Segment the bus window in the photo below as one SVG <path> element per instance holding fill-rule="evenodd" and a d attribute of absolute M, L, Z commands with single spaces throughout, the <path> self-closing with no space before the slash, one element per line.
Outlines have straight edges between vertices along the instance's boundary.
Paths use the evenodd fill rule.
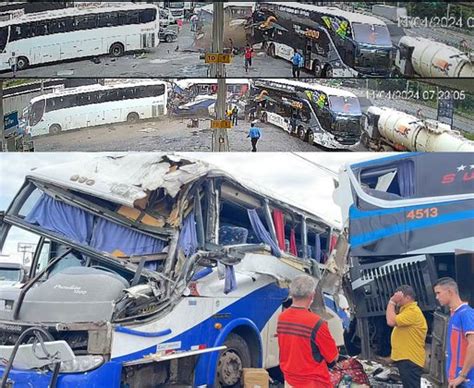
<path fill-rule="evenodd" d="M 38 124 L 42 118 L 44 113 L 45 105 L 45 100 L 39 100 L 32 105 L 29 110 L 29 115 L 28 119 L 29 123 L 30 126 L 34 126 Z"/>
<path fill-rule="evenodd" d="M 4 27 L 0 28 L 0 50 L 2 53 L 5 49 L 8 37 L 8 29 L 7 27 Z"/>
<path fill-rule="evenodd" d="M 110 13 L 98 14 L 98 27 L 113 27 L 118 25 L 119 23 L 118 18 L 118 14 L 117 12 L 114 12 Z"/>
<path fill-rule="evenodd" d="M 49 29 L 49 33 L 51 34 L 69 32 L 74 30 L 75 21 L 74 17 L 65 17 L 67 18 L 62 18 L 58 19 L 41 21 L 44 25 L 46 29 Z"/>
<path fill-rule="evenodd" d="M 97 28 L 97 19 L 95 15 L 93 16 L 82 15 L 80 16 L 75 17 L 74 24 L 76 32 L 77 31 L 84 30 L 93 29 Z"/>
<path fill-rule="evenodd" d="M 363 44 L 378 45 L 390 46 L 392 44 L 390 34 L 386 26 L 378 25 L 373 25 L 357 23 L 353 23 L 354 37 L 356 41 Z"/>
<path fill-rule="evenodd" d="M 140 11 L 139 17 L 140 21 L 140 23 L 149 23 L 155 21 L 156 19 L 157 14 L 156 9 L 147 9 L 149 10 Z"/>
<path fill-rule="evenodd" d="M 329 99 L 330 106 L 333 111 L 337 113 L 361 115 L 361 111 L 360 104 L 358 99 L 353 97 L 334 96 L 330 96 Z"/>

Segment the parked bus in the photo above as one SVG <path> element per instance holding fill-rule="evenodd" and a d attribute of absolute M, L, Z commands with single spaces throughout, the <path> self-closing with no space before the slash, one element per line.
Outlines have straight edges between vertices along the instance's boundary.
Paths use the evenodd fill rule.
<path fill-rule="evenodd" d="M 430 377 L 438 386 L 447 386 L 444 370 L 444 348 L 446 327 L 449 314 L 438 313 L 433 287 L 438 278 L 449 276 L 457 280 L 463 300 L 474 303 L 474 250 L 474 174 L 472 153 L 413 153 L 392 156 L 346 166 L 341 170 L 339 182 L 334 199 L 341 208 L 345 228 L 348 230 L 350 250 L 349 265 L 349 283 L 345 289 L 353 295 L 347 294 L 355 309 L 355 325 L 361 344 L 362 358 L 390 355 L 390 328 L 386 325 L 385 312 L 388 301 L 398 286 L 409 283 L 415 290 L 419 307 L 424 311 L 429 324 L 431 344 Z"/>
<path fill-rule="evenodd" d="M 324 260 L 330 254 L 332 235 L 338 231 L 331 223 L 310 212 L 284 201 L 203 162 L 174 155 L 151 154 L 102 157 L 36 169 L 31 172 L 3 218 L 0 240 L 2 247 L 18 236 L 18 229 L 36 236 L 37 246 L 28 283 L 21 288 L 0 289 L 0 298 L 8 308 L 0 309 L 0 356 L 9 362 L 0 368 L 0 374 L 18 387 L 27 382 L 38 388 L 53 386 L 151 387 L 175 383 L 184 385 L 229 387 L 238 384 L 244 367 L 272 368 L 279 364 L 276 330 L 277 318 L 287 300 L 289 281 L 299 274 L 307 273 L 319 278 Z M 338 345 L 342 345 L 342 324 L 335 312 L 325 308 L 323 299 L 312 306 L 328 313 L 329 327 Z M 43 358 L 30 339 L 32 334 L 40 337 L 48 354 Z M 24 343 L 15 357 L 14 345 Z"/>
<path fill-rule="evenodd" d="M 84 57 L 108 54 L 118 57 L 129 51 L 139 50 L 156 47 L 159 43 L 159 13 L 157 6 L 141 4 L 106 3 L 102 6 L 97 5 L 91 6 L 79 2 L 76 7 L 29 14 L 0 23 L 0 70 L 10 69 L 9 60 L 14 52 L 17 62 L 17 69 L 22 70 L 29 66 Z"/>
<path fill-rule="evenodd" d="M 335 7 L 323 7 L 292 2 L 261 2 L 253 17 L 254 35 L 254 42 L 266 45 L 267 52 L 270 56 L 279 57 L 290 60 L 297 48 L 304 57 L 304 67 L 318 77 L 338 77 L 375 76 L 386 77 L 390 75 L 393 65 L 393 47 L 389 31 L 385 23 L 381 20 L 371 16 L 345 11 Z"/>
<path fill-rule="evenodd" d="M 49 134 L 57 134 L 63 131 L 101 125 L 128 121 L 134 123 L 142 119 L 148 119 L 167 115 L 167 96 L 168 88 L 166 82 L 155 80 L 138 80 L 134 82 L 120 82 L 103 85 L 98 84 L 65 89 L 33 98 L 28 106 L 26 116 L 26 126 L 27 132 L 34 136 Z"/>
<path fill-rule="evenodd" d="M 314 83 L 308 83 L 284 79 L 256 79 L 253 83 L 250 109 L 261 121 L 273 124 L 309 143 L 333 149 L 347 149 L 358 144 L 361 134 L 361 121 L 362 113 L 358 98 L 353 94 L 340 89 L 328 87 Z"/>

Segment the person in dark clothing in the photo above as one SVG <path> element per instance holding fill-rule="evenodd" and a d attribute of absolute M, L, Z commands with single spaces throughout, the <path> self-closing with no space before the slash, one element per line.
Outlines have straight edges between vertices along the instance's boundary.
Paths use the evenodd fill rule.
<path fill-rule="evenodd" d="M 238 124 L 238 115 L 239 111 L 237 106 L 234 106 L 233 110 L 232 111 L 232 124 L 235 126 L 239 125 Z"/>
<path fill-rule="evenodd" d="M 249 133 L 247 137 L 251 139 L 252 148 L 252 152 L 257 152 L 257 144 L 261 137 L 261 129 L 255 126 L 255 123 L 252 123 L 251 126 Z"/>

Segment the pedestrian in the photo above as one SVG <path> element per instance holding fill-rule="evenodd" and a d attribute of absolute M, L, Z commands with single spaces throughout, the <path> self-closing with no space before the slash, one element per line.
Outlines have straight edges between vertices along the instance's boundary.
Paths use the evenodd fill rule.
<path fill-rule="evenodd" d="M 229 38 L 230 54 L 233 55 L 234 55 L 234 43 L 232 39 L 230 38 Z"/>
<path fill-rule="evenodd" d="M 245 69 L 248 74 L 249 67 L 252 67 L 252 60 L 254 52 L 253 48 L 249 45 L 251 44 L 247 44 L 245 50 Z"/>
<path fill-rule="evenodd" d="M 293 78 L 300 78 L 300 73 L 301 69 L 304 65 L 304 59 L 297 49 L 296 48 L 294 54 L 291 59 L 292 63 L 293 74 Z"/>
<path fill-rule="evenodd" d="M 197 28 L 197 26 L 198 16 L 195 14 L 193 14 L 190 19 L 191 23 L 191 32 L 196 32 Z"/>
<path fill-rule="evenodd" d="M 393 328 L 391 339 L 391 357 L 398 369 L 401 379 L 404 388 L 419 388 L 421 385 L 421 379 L 426 359 L 425 344 L 428 326 L 424 316 L 416 301 L 415 291 L 411 285 L 403 285 L 398 287 L 388 303 L 386 311 L 386 320 L 388 325 Z M 397 306 L 399 310 L 397 314 L 396 310 Z"/>
<path fill-rule="evenodd" d="M 251 139 L 252 151 L 253 152 L 257 152 L 257 144 L 261 137 L 261 129 L 257 127 L 255 122 L 253 122 L 252 121 L 251 126 L 249 133 L 247 137 Z"/>
<path fill-rule="evenodd" d="M 285 387 L 304 388 L 332 388 L 328 366 L 332 366 L 337 361 L 339 354 L 335 341 L 331 335 L 327 323 L 318 315 L 309 310 L 316 293 L 316 281 L 308 275 L 300 275 L 293 279 L 290 286 L 290 295 L 292 299 L 292 305 L 278 316 L 277 333 L 280 355 L 280 366 L 285 379 Z"/>
<path fill-rule="evenodd" d="M 13 74 L 13 78 L 16 78 L 17 66 L 17 60 L 16 53 L 14 52 L 12 52 L 11 56 L 8 61 L 10 67 Z"/>
<path fill-rule="evenodd" d="M 232 124 L 235 126 L 239 125 L 238 124 L 238 116 L 239 110 L 237 106 L 238 105 L 235 105 L 232 111 Z"/>
<path fill-rule="evenodd" d="M 449 388 L 459 387 L 466 388 L 470 388 L 474 387 L 474 309 L 462 300 L 459 294 L 458 286 L 455 280 L 449 277 L 445 277 L 438 280 L 434 287 L 434 291 L 436 298 L 441 305 L 449 307 L 451 315 L 448 324 L 447 337 L 445 342 L 446 346 L 446 375 L 448 380 Z"/>
<path fill-rule="evenodd" d="M 182 29 L 183 25 L 183 21 L 182 19 L 178 19 L 177 21 L 178 29 L 178 33 L 180 33 Z"/>

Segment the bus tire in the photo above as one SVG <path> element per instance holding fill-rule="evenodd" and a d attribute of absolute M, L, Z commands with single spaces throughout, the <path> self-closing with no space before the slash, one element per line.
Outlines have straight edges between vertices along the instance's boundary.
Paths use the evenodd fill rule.
<path fill-rule="evenodd" d="M 230 332 L 224 344 L 227 348 L 226 350 L 222 351 L 219 355 L 216 372 L 216 387 L 234 388 L 239 387 L 243 370 L 243 368 L 248 368 L 252 366 L 250 350 L 245 340 L 240 336 Z"/>
<path fill-rule="evenodd" d="M 333 78 L 334 76 L 334 74 L 332 66 L 328 64 L 324 68 L 322 75 L 323 78 Z"/>
<path fill-rule="evenodd" d="M 268 46 L 267 53 L 270 57 L 275 58 L 276 56 L 276 49 L 274 44 L 271 44 Z"/>
<path fill-rule="evenodd" d="M 320 77 L 321 75 L 321 65 L 319 61 L 317 60 L 315 60 L 313 64 L 312 72 L 315 77 Z"/>
<path fill-rule="evenodd" d="M 308 133 L 307 137 L 308 141 L 309 144 L 311 145 L 315 145 L 314 139 L 315 140 L 314 132 L 311 130 L 309 130 Z"/>
<path fill-rule="evenodd" d="M 125 49 L 123 44 L 118 42 L 113 44 L 112 44 L 109 51 L 111 56 L 116 57 L 120 57 L 124 55 Z"/>
<path fill-rule="evenodd" d="M 298 129 L 298 137 L 303 141 L 307 141 L 307 134 L 304 128 L 305 127 L 300 126 Z"/>
<path fill-rule="evenodd" d="M 17 60 L 17 69 L 19 70 L 23 70 L 29 67 L 29 62 L 28 58 L 27 58 L 23 56 L 19 56 Z"/>
<path fill-rule="evenodd" d="M 132 112 L 128 114 L 127 118 L 127 122 L 131 124 L 134 124 L 138 122 L 140 118 L 139 117 L 138 113 L 134 112 Z"/>
<path fill-rule="evenodd" d="M 62 127 L 58 124 L 54 124 L 49 127 L 49 134 L 52 135 L 56 135 L 62 132 Z"/>

